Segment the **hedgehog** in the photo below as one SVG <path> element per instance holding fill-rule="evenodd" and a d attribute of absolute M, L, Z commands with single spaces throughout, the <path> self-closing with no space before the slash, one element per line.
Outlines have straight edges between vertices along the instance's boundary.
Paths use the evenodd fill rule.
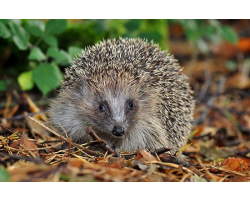
<path fill-rule="evenodd" d="M 92 140 L 86 132 L 87 128 L 91 126 L 97 135 L 111 146 L 115 146 L 117 150 L 133 151 L 139 148 L 153 151 L 160 148 L 171 148 L 170 153 L 175 154 L 187 141 L 188 136 L 191 130 L 191 124 L 193 117 L 194 101 L 192 95 L 192 91 L 187 81 L 187 77 L 182 73 L 182 69 L 179 65 L 177 60 L 165 50 L 164 52 L 154 41 L 149 42 L 145 39 L 135 38 L 106 39 L 86 49 L 74 59 L 71 66 L 65 69 L 65 78 L 62 84 L 57 98 L 53 100 L 50 106 L 51 120 L 51 124 L 58 130 L 63 133 L 62 127 L 73 141 L 81 143 Z"/>

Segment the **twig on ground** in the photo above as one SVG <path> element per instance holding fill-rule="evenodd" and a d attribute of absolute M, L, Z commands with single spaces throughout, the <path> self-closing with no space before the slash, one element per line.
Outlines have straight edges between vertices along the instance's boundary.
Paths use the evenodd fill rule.
<path fill-rule="evenodd" d="M 176 168 L 180 168 L 180 165 L 171 163 L 167 163 L 158 161 L 153 161 L 147 162 L 146 160 L 145 164 L 158 164 L 170 167 Z M 185 167 L 182 167 L 182 169 L 192 174 L 193 176 L 194 174 L 197 178 L 198 176 L 196 173 Z"/>
<path fill-rule="evenodd" d="M 30 119 L 38 124 L 48 131 L 55 135 L 59 138 L 68 143 L 69 143 L 69 140 L 55 131 L 46 126 L 42 123 L 35 119 L 29 116 L 28 115 L 29 119 Z M 93 155 L 96 156 L 103 156 L 100 153 L 90 150 L 87 148 L 83 147 L 80 145 L 72 142 L 71 144 L 72 146 L 81 150 L 87 154 L 87 155 L 89 154 L 93 156 Z"/>
<path fill-rule="evenodd" d="M 58 124 L 62 129 L 64 132 L 67 139 L 69 140 L 68 134 L 67 133 L 63 126 L 59 123 Z"/>
<path fill-rule="evenodd" d="M 201 135 L 192 137 L 193 140 L 199 139 L 207 137 L 210 138 L 211 136 L 211 132 L 208 133 L 203 135 Z"/>
<path fill-rule="evenodd" d="M 164 148 L 166 147 L 157 149 L 153 152 L 150 153 L 154 156 L 155 156 L 166 152 L 171 150 L 171 148 Z"/>

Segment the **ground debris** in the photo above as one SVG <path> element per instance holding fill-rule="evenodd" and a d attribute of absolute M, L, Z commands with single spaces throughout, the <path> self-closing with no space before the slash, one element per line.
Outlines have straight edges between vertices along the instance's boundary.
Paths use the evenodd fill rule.
<path fill-rule="evenodd" d="M 232 90 L 228 89 L 224 81 L 229 81 L 222 78 L 213 85 L 212 79 L 205 81 L 206 86 L 204 91 L 196 92 L 200 98 L 197 102 L 194 119 L 198 119 L 194 125 L 194 129 L 189 138 L 188 144 L 174 155 L 170 155 L 167 147 L 161 148 L 151 152 L 146 149 L 138 149 L 134 152 L 117 152 L 115 146 L 109 147 L 105 141 L 98 137 L 91 127 L 86 131 L 91 137 L 93 141 L 83 144 L 74 143 L 65 131 L 61 134 L 49 125 L 47 114 L 39 109 L 27 94 L 18 96 L 23 100 L 10 107 L 11 95 L 7 95 L 7 102 L 4 110 L 0 110 L 0 181 L 54 181 L 58 182 L 79 181 L 85 181 L 89 182 L 102 181 L 160 182 L 164 181 L 179 182 L 250 182 L 249 168 L 250 158 L 250 137 L 249 133 L 250 127 L 250 109 L 249 90 L 236 89 Z M 24 102 L 27 109 L 22 110 Z M 193 82 L 194 88 L 197 83 Z M 206 75 L 207 79 L 212 78 Z"/>

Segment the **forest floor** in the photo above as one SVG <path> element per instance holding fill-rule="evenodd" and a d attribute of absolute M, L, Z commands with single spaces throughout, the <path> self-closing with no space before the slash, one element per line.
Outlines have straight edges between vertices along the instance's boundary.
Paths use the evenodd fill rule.
<path fill-rule="evenodd" d="M 154 181 L 173 181 L 177 182 L 204 181 L 226 182 L 231 181 L 250 181 L 250 175 L 249 171 L 250 163 L 250 95 L 249 81 L 242 73 L 238 72 L 223 71 L 223 75 L 219 76 L 218 67 L 213 70 L 212 63 L 208 70 L 201 70 L 202 65 L 194 68 L 201 71 L 193 70 L 190 82 L 195 91 L 196 105 L 192 132 L 189 137 L 188 144 L 178 154 L 182 153 L 185 157 L 169 155 L 167 149 L 159 149 L 154 152 L 139 149 L 134 154 L 122 153 L 118 155 L 109 147 L 89 128 L 88 132 L 92 137 L 94 141 L 84 144 L 74 144 L 70 138 L 62 136 L 52 130 L 45 112 L 36 105 L 26 93 L 13 95 L 7 92 L 6 106 L 0 110 L 1 119 L 0 132 L 0 181 Z M 88 148 L 94 145 L 102 151 L 93 151 Z M 189 70 L 184 71 L 187 75 Z"/>

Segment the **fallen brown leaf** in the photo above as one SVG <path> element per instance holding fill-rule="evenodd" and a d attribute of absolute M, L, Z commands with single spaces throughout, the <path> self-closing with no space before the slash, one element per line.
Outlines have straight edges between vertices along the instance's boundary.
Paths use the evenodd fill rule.
<path fill-rule="evenodd" d="M 146 161 L 157 161 L 157 158 L 152 155 L 146 151 L 145 150 L 141 150 L 140 153 Z"/>
<path fill-rule="evenodd" d="M 10 147 L 18 149 L 27 149 L 27 153 L 29 151 L 33 153 L 35 156 L 39 156 L 39 150 L 38 152 L 37 147 L 34 142 L 27 137 L 25 133 L 24 132 L 19 140 L 15 140 L 10 146 Z"/>
<path fill-rule="evenodd" d="M 247 171 L 249 168 L 247 163 L 245 163 L 247 162 L 239 158 L 230 157 L 228 158 L 221 163 L 221 167 L 222 166 L 229 168 L 230 170 L 241 171 Z"/>

